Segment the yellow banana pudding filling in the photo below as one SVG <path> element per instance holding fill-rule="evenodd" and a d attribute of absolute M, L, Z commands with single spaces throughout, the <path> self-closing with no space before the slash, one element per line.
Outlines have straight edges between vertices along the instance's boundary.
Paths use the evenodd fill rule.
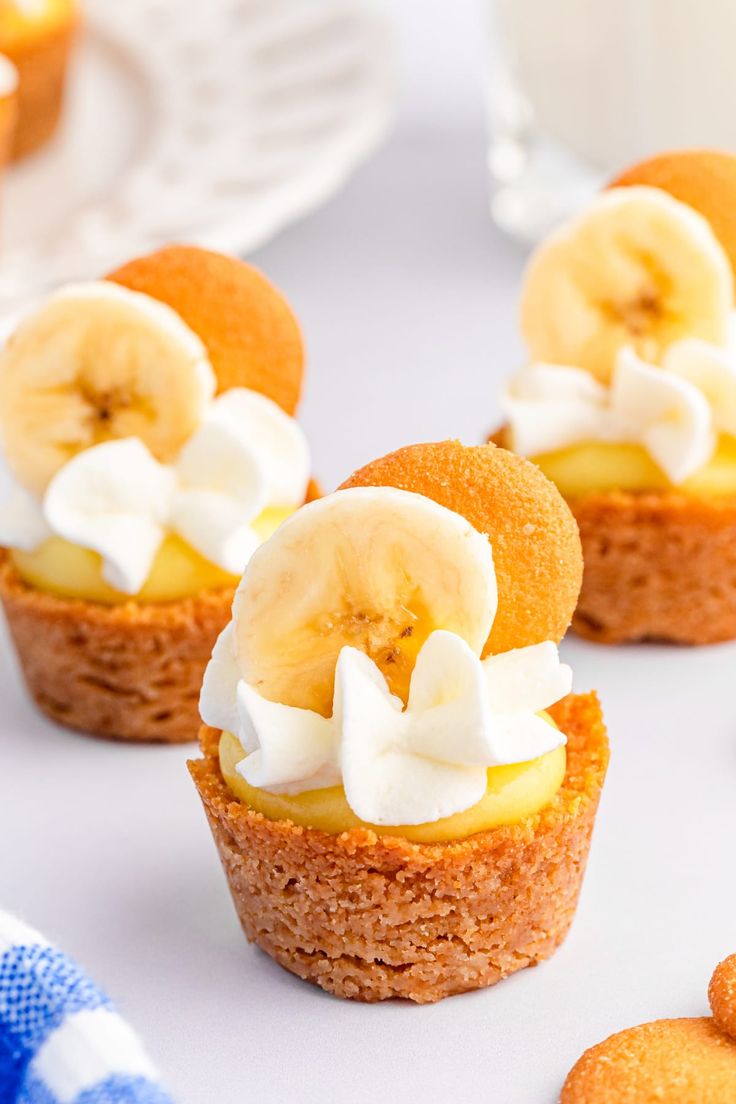
<path fill-rule="evenodd" d="M 591 442 L 532 456 L 531 458 L 567 499 L 576 499 L 595 492 L 617 490 L 634 492 L 645 491 L 675 491 L 692 497 L 709 498 L 736 495 L 736 438 L 722 434 L 711 459 L 701 468 L 681 483 L 674 484 L 642 445 L 621 443 Z"/>
<path fill-rule="evenodd" d="M 107 605 L 121 604 L 133 600 L 143 603 L 161 603 L 181 600 L 211 589 L 236 587 L 241 576 L 229 573 L 208 560 L 175 533 L 165 537 L 156 554 L 149 574 L 142 588 L 134 595 L 117 590 L 106 581 L 103 575 L 104 561 L 98 553 L 53 535 L 33 551 L 13 550 L 9 552 L 10 560 L 23 581 L 34 588 L 63 598 L 80 599 Z M 290 507 L 269 507 L 251 525 L 261 541 L 265 541 L 294 510 Z"/>
<path fill-rule="evenodd" d="M 561 746 L 529 762 L 488 768 L 486 792 L 479 802 L 466 810 L 429 823 L 390 826 L 367 823 L 359 818 L 348 804 L 343 786 L 338 785 L 292 795 L 271 793 L 248 784 L 235 768 L 243 759 L 243 749 L 237 737 L 223 731 L 219 745 L 219 761 L 223 778 L 234 797 L 270 820 L 287 820 L 300 827 L 316 829 L 335 835 L 361 827 L 373 830 L 377 835 L 398 836 L 417 843 L 447 842 L 460 839 L 501 826 L 515 823 L 538 812 L 553 800 L 564 779 L 566 767 L 566 747 Z"/>

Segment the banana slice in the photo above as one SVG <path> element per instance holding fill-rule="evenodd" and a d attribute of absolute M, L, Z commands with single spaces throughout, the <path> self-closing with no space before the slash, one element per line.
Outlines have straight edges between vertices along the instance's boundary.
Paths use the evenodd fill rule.
<path fill-rule="evenodd" d="M 136 437 L 145 443 L 157 459 L 170 462 L 198 426 L 215 389 L 215 378 L 202 343 L 171 308 L 144 295 L 107 282 L 73 285 L 53 295 L 17 329 L 0 355 L 0 435 L 8 463 L 17 480 L 34 494 L 41 494 L 55 472 L 77 453 L 93 445 L 115 438 Z"/>
<path fill-rule="evenodd" d="M 365 487 L 338 491 L 298 510 L 250 560 L 234 602 L 235 647 L 242 677 L 266 699 L 331 715 L 336 662 L 343 646 L 353 646 L 374 659 L 394 693 L 406 703 L 414 661 L 425 640 L 436 628 L 457 632 L 479 656 L 492 626 L 498 600 L 490 542 L 459 515 L 421 495 L 392 488 Z"/>
<path fill-rule="evenodd" d="M 597 198 L 585 212 L 552 235 L 534 254 L 526 272 L 521 305 L 521 328 L 532 359 L 585 368 L 606 383 L 610 379 L 618 349 L 631 345 L 642 358 L 657 364 L 670 343 L 684 337 L 698 337 L 717 344 L 726 344 L 734 286 L 728 258 L 706 220 L 691 208 L 658 189 L 643 186 L 610 190 Z"/>

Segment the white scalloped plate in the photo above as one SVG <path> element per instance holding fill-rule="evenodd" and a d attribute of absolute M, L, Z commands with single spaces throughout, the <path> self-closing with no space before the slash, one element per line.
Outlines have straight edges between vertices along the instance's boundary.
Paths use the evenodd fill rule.
<path fill-rule="evenodd" d="M 3 185 L 3 235 L 0 253 L 0 310 L 15 307 L 56 283 L 94 276 L 125 259 L 167 240 L 185 240 L 242 254 L 262 244 L 276 232 L 329 198 L 382 137 L 391 114 L 393 83 L 385 24 L 354 0 L 166 0 L 87 0 L 87 28 L 75 61 L 64 122 L 56 138 L 44 151 L 8 172 Z"/>

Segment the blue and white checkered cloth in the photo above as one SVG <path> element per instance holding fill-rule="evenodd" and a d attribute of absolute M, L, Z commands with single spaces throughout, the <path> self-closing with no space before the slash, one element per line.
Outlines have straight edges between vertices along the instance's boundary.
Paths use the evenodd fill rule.
<path fill-rule="evenodd" d="M 64 954 L 49 944 L 43 937 L 13 917 L 0 911 L 0 1104 L 171 1104 L 171 1099 L 160 1085 L 157 1075 L 136 1034 L 118 1014 L 105 994 Z"/>

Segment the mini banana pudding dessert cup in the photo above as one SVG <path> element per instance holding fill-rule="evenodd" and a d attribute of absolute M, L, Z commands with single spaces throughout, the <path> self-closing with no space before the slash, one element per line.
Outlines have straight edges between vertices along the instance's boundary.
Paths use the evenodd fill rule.
<path fill-rule="evenodd" d="M 575 521 L 555 488 L 533 465 L 491 444 L 470 448 L 450 441 L 404 448 L 359 470 L 336 492 L 301 508 L 252 556 L 235 597 L 232 621 L 219 638 L 205 676 L 201 697 L 203 758 L 189 762 L 245 935 L 286 969 L 335 995 L 370 1002 L 399 997 L 422 1003 L 486 986 L 550 956 L 565 937 L 574 916 L 608 758 L 607 738 L 596 694 L 571 694 L 571 670 L 560 662 L 556 646 L 570 622 L 583 567 Z"/>
<path fill-rule="evenodd" d="M 666 154 L 633 169 L 541 244 L 529 262 L 522 293 L 521 326 L 530 360 L 510 381 L 503 396 L 504 428 L 492 439 L 534 461 L 557 486 L 572 509 L 580 529 L 585 567 L 582 588 L 572 627 L 585 638 L 608 643 L 642 640 L 703 644 L 736 638 L 736 341 L 733 270 L 736 251 L 736 156 L 708 150 Z"/>
<path fill-rule="evenodd" d="M 17 125 L 18 105 L 18 71 L 11 61 L 0 53 L 0 174 L 11 159 Z"/>
<path fill-rule="evenodd" d="M 19 159 L 35 151 L 53 136 L 61 115 L 70 57 L 80 22 L 80 10 L 76 0 L 1 0 L 0 5 L 0 54 L 13 63 L 18 75 L 17 117 L 12 140 L 12 159 Z"/>
<path fill-rule="evenodd" d="M 303 352 L 299 326 L 282 296 L 259 272 L 238 260 L 192 247 L 173 246 L 131 262 L 105 280 L 61 288 L 22 321 L 0 354 L 0 444 L 10 480 L 10 493 L 0 507 L 0 596 L 25 681 L 39 708 L 56 722 L 94 735 L 134 741 L 176 742 L 197 739 L 199 689 L 214 643 L 228 621 L 235 588 L 250 555 L 290 513 L 314 495 L 307 443 L 294 415 L 301 391 Z"/>

